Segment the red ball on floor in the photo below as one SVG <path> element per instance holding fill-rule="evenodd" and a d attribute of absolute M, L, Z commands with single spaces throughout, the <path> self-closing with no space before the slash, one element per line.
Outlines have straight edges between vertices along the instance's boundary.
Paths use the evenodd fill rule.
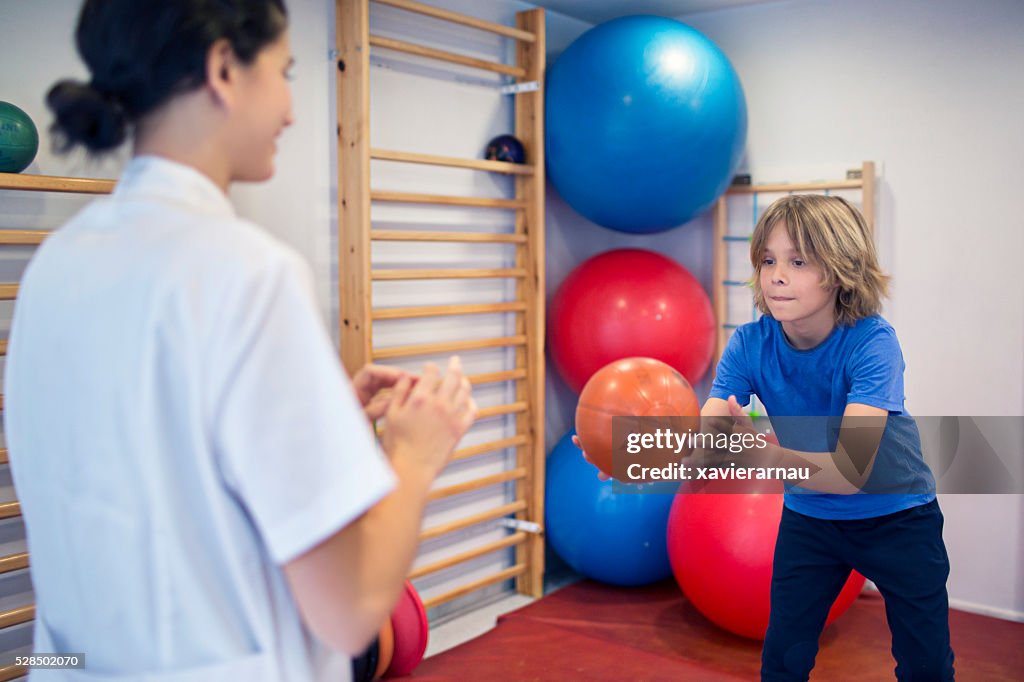
<path fill-rule="evenodd" d="M 764 481 L 755 493 L 751 482 L 744 482 L 744 492 L 714 494 L 714 485 L 706 487 L 701 493 L 678 494 L 670 512 L 667 534 L 669 555 L 675 577 L 687 598 L 704 616 L 726 630 L 745 637 L 763 640 L 768 626 L 772 563 L 783 506 L 782 482 Z M 826 624 L 833 622 L 852 604 L 863 588 L 866 578 L 853 571 L 831 608 Z"/>
<path fill-rule="evenodd" d="M 391 622 L 394 638 L 393 652 L 391 662 L 384 677 L 399 677 L 411 673 L 424 657 L 428 641 L 429 627 L 425 608 L 417 592 L 410 581 L 406 581 L 403 593 L 392 613 Z"/>

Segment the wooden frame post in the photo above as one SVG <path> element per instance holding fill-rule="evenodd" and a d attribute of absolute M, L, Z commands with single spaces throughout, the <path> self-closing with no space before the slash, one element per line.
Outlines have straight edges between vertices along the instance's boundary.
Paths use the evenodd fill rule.
<path fill-rule="evenodd" d="M 726 329 L 727 307 L 725 291 L 722 283 L 726 277 L 728 253 L 725 243 L 725 237 L 727 230 L 728 211 L 726 195 L 724 193 L 715 204 L 713 220 L 712 300 L 716 323 L 716 348 L 712 370 L 712 376 L 716 369 L 718 361 L 724 351 L 726 339 Z"/>
<path fill-rule="evenodd" d="M 339 323 L 342 361 L 351 375 L 371 359 L 372 331 L 371 307 L 370 178 L 369 105 L 369 12 L 367 0 L 338 0 L 336 14 L 338 145 L 338 246 Z"/>
<path fill-rule="evenodd" d="M 456 460 L 496 451 L 515 450 L 515 468 L 432 490 L 430 500 L 449 498 L 486 487 L 515 485 L 515 501 L 420 531 L 421 542 L 485 523 L 507 524 L 511 515 L 523 524 L 501 539 L 416 568 L 412 576 L 423 577 L 488 554 L 515 548 L 515 565 L 423 601 L 432 608 L 493 584 L 515 578 L 517 591 L 539 598 L 543 593 L 544 547 L 544 357 L 544 103 L 543 84 L 545 61 L 544 10 L 538 9 L 518 13 L 515 27 L 490 22 L 409 0 L 375 0 L 380 4 L 511 38 L 517 42 L 516 65 L 509 65 L 370 33 L 368 0 L 336 0 L 338 63 L 338 159 L 339 285 L 341 353 L 346 368 L 353 373 L 366 363 L 485 349 L 506 349 L 515 367 L 468 377 L 473 384 L 514 382 L 515 400 L 511 404 L 490 406 L 479 410 L 478 419 L 505 417 L 515 420 L 516 432 L 513 436 L 456 450 Z M 527 148 L 527 164 L 454 157 L 369 147 L 370 48 L 394 51 L 513 77 L 518 83 L 537 83 L 539 89 L 515 93 L 515 133 Z M 515 198 L 489 198 L 375 190 L 370 183 L 370 160 L 470 169 L 514 176 Z M 513 268 L 373 268 L 371 246 L 374 241 L 495 243 L 515 248 Z M 372 229 L 371 206 L 374 202 L 442 206 L 457 206 L 516 211 L 513 232 Z M 372 320 L 393 320 L 481 314 L 508 313 L 515 317 L 515 333 L 510 336 L 374 347 Z M 468 277 L 515 281 L 516 300 L 473 304 L 410 305 L 373 307 L 373 282 L 464 279 Z"/>
<path fill-rule="evenodd" d="M 862 164 L 861 174 L 862 190 L 862 204 L 861 211 L 864 218 L 870 234 L 874 239 L 876 234 L 875 223 L 876 219 L 875 164 L 873 161 L 864 161 Z"/>
<path fill-rule="evenodd" d="M 517 466 L 527 469 L 527 477 L 517 485 L 517 498 L 526 500 L 525 518 L 542 523 L 544 518 L 545 439 L 544 434 L 545 388 L 545 268 L 545 184 L 544 125 L 545 17 L 542 8 L 517 13 L 516 27 L 534 34 L 536 42 L 517 42 L 517 65 L 525 70 L 523 80 L 538 82 L 539 89 L 515 95 L 515 134 L 523 143 L 534 172 L 531 176 L 516 176 L 516 198 L 525 202 L 526 208 L 517 213 L 516 234 L 526 234 L 527 241 L 517 249 L 516 267 L 526 269 L 528 275 L 517 283 L 517 300 L 529 301 L 526 313 L 517 317 L 516 334 L 526 334 L 527 345 L 516 350 L 516 366 L 527 368 L 527 382 L 517 382 L 517 401 L 526 401 L 530 409 L 517 418 L 517 433 L 528 434 L 527 446 L 517 449 Z M 517 577 L 517 591 L 535 597 L 543 596 L 544 539 L 542 534 L 531 534 L 524 544 L 517 546 L 517 564 L 526 564 L 528 571 Z"/>

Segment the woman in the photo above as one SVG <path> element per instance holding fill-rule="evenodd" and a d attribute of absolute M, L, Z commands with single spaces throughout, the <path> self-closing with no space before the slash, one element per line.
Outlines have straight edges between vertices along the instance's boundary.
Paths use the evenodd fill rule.
<path fill-rule="evenodd" d="M 76 30 L 77 48 L 92 76 L 89 83 L 61 81 L 47 95 L 63 145 L 103 153 L 132 138 L 135 151 L 112 196 L 93 203 L 45 241 L 25 272 L 13 321 L 5 379 L 7 436 L 13 475 L 26 522 L 37 603 L 35 651 L 85 654 L 85 671 L 67 672 L 73 680 L 341 680 L 349 678 L 349 656 L 362 650 L 391 611 L 413 558 L 427 491 L 477 412 L 468 383 L 454 357 L 445 375 L 429 365 L 418 379 L 395 369 L 369 366 L 347 380 L 317 310 L 309 268 L 293 251 L 236 215 L 225 194 L 230 183 L 271 178 L 277 136 L 293 121 L 287 73 L 292 63 L 284 0 L 86 0 Z M 366 418 L 386 417 L 381 456 Z"/>

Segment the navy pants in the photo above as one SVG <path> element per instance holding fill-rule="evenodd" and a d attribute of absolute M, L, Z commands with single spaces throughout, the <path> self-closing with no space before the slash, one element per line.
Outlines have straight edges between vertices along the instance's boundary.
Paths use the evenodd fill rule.
<path fill-rule="evenodd" d="M 953 654 L 950 644 L 946 582 L 950 568 L 942 536 L 943 517 L 936 500 L 929 503 L 884 516 L 859 520 L 827 520 L 810 517 L 787 509 L 783 511 L 773 565 L 770 620 L 762 653 L 762 682 L 807 681 L 818 650 L 818 641 L 830 608 L 853 568 L 875 583 L 883 597 L 892 638 L 892 653 L 897 663 L 895 673 L 898 681 L 953 681 Z"/>

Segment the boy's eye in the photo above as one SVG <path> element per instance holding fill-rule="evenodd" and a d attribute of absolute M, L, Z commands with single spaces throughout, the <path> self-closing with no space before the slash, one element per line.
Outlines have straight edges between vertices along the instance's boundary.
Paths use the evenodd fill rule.
<path fill-rule="evenodd" d="M 774 261 L 770 258 L 766 257 L 762 259 L 762 263 L 765 265 L 772 265 Z"/>
<path fill-rule="evenodd" d="M 800 267 L 804 265 L 805 265 L 805 261 L 804 261 L 800 259 L 794 259 L 793 263 L 795 267 Z"/>

